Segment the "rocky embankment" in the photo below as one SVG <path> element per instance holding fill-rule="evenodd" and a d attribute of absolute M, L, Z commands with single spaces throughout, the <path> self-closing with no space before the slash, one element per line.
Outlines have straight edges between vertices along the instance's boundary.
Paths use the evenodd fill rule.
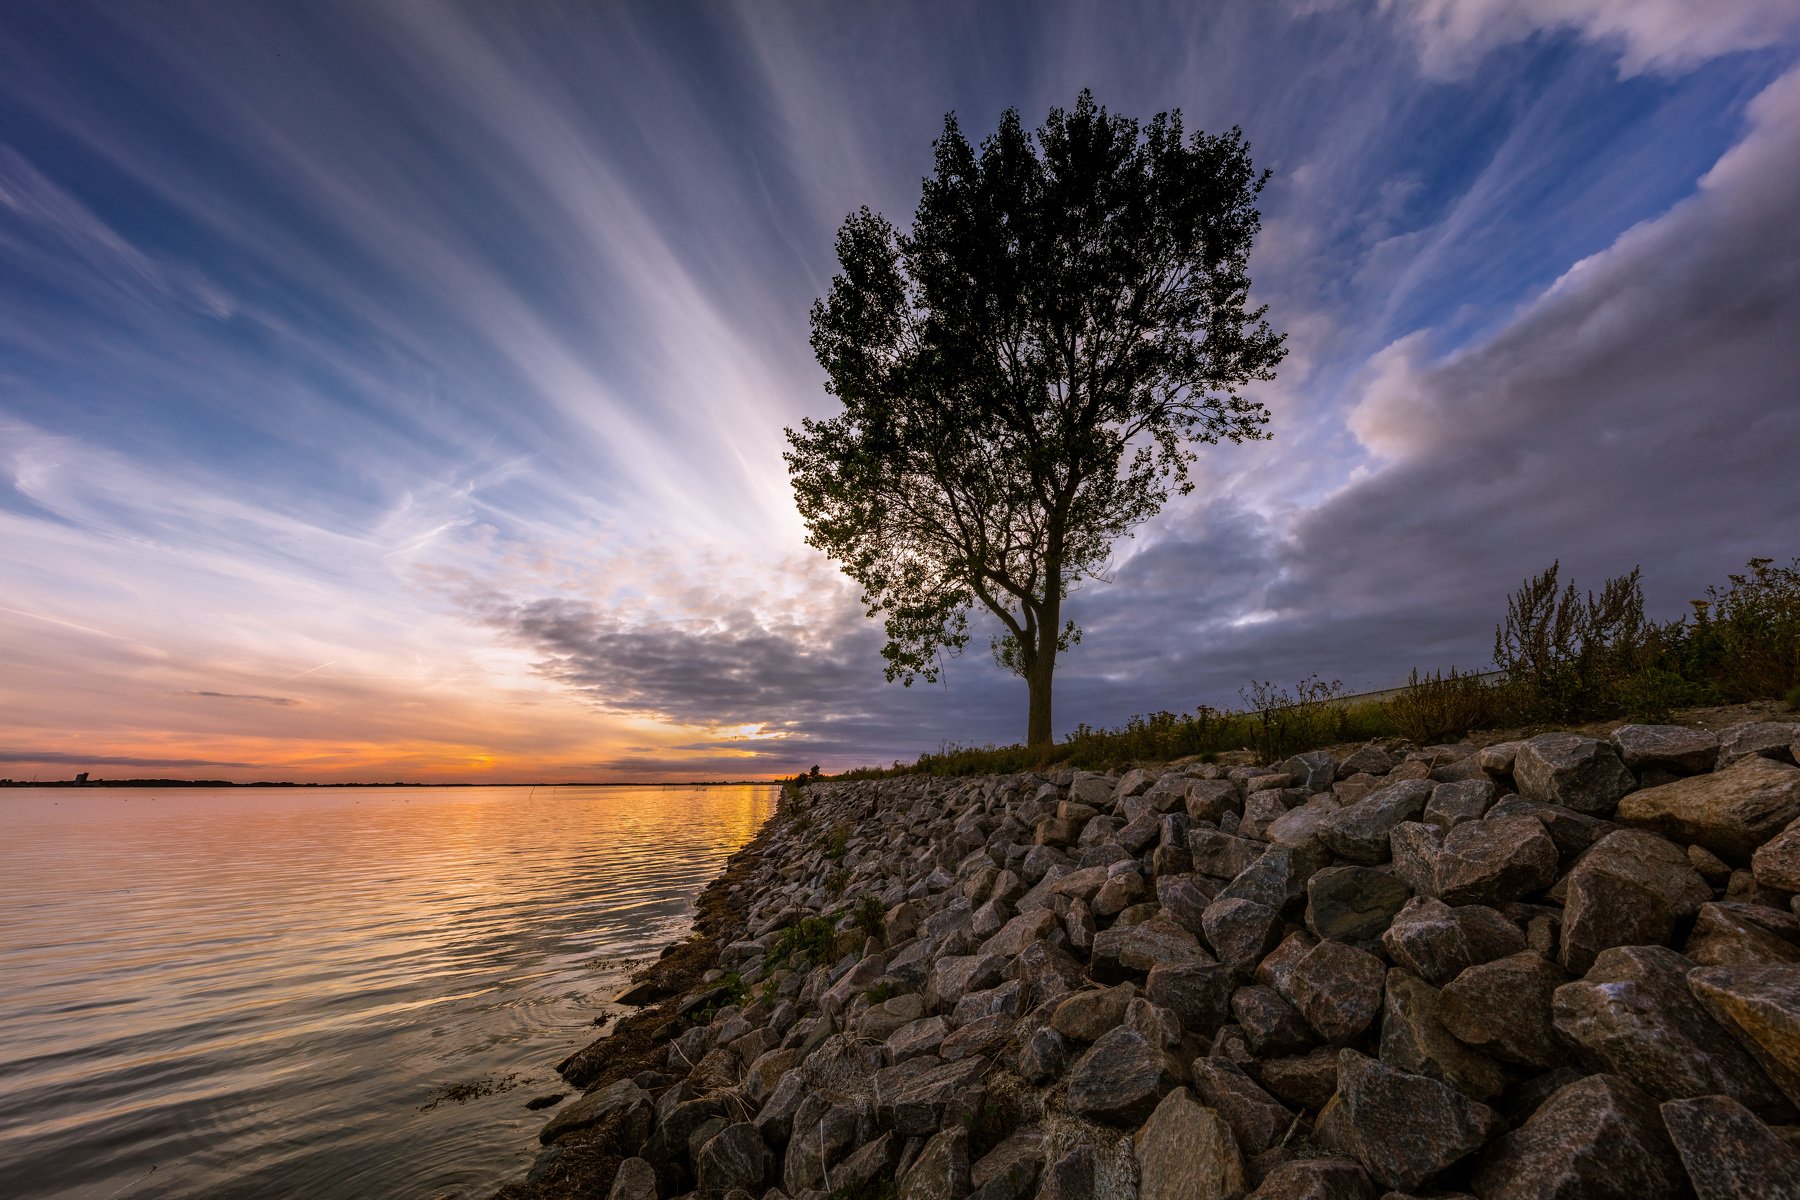
<path fill-rule="evenodd" d="M 1761 722 L 1721 731 L 1626 725 L 1605 741 L 1563 732 L 1489 747 L 1370 745 L 1340 758 L 1318 751 L 1269 767 L 1180 764 L 1155 770 L 812 785 L 790 801 L 726 880 L 734 912 L 705 983 L 658 1009 L 651 1065 L 599 1085 L 551 1119 L 537 1169 L 515 1194 L 552 1194 L 572 1163 L 605 1164 L 593 1194 L 628 1200 L 684 1195 L 1013 1200 L 1094 1196 L 1324 1198 L 1467 1195 L 1498 1198 L 1800 1197 L 1800 725 Z"/>

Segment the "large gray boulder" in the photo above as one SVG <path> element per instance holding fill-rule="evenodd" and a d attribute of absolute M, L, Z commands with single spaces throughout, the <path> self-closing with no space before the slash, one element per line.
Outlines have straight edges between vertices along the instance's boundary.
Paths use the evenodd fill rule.
<path fill-rule="evenodd" d="M 1448 904 L 1501 904 L 1546 888 L 1555 880 L 1558 861 L 1557 848 L 1538 819 L 1528 816 L 1494 816 L 1454 826 L 1446 835 L 1434 863 L 1435 894 Z"/>
<path fill-rule="evenodd" d="M 1341 942 L 1323 941 L 1308 951 L 1295 967 L 1288 984 L 1296 1008 L 1324 1041 L 1340 1044 L 1353 1040 L 1369 1027 L 1380 1010 L 1386 971 L 1381 961 L 1371 954 Z"/>
<path fill-rule="evenodd" d="M 1483 1200 L 1665 1200 L 1683 1195 L 1683 1168 L 1663 1130 L 1655 1102 L 1631 1081 L 1613 1075 L 1597 1074 L 1572 1082 L 1552 1094 L 1518 1129 L 1498 1140 L 1484 1155 L 1473 1177 L 1474 1189 Z"/>
<path fill-rule="evenodd" d="M 1320 939 L 1369 944 L 1379 938 L 1410 897 L 1411 891 L 1405 883 L 1389 872 L 1365 866 L 1328 867 L 1313 874 L 1307 884 L 1306 926 Z M 1273 948 L 1280 934 L 1277 928 L 1263 951 Z"/>
<path fill-rule="evenodd" d="M 1620 945 L 1648 945 L 1668 940 L 1677 922 L 1695 914 L 1700 904 L 1712 899 L 1712 892 L 1683 850 L 1660 837 L 1637 830 L 1615 830 L 1583 855 L 1568 875 L 1561 948 L 1562 964 L 1573 973 L 1584 973 L 1601 950 Z"/>
<path fill-rule="evenodd" d="M 1613 731 L 1610 740 L 1627 767 L 1637 772 L 1652 770 L 1687 775 L 1712 770 L 1719 753 L 1719 739 L 1717 734 L 1707 730 L 1682 726 L 1627 724 Z"/>
<path fill-rule="evenodd" d="M 1247 1156 L 1255 1156 L 1277 1144 L 1288 1131 L 1295 1115 L 1248 1076 L 1234 1060 L 1220 1056 L 1196 1058 L 1191 1067 L 1192 1087 L 1201 1103 L 1216 1111 L 1231 1129 L 1240 1152 Z"/>
<path fill-rule="evenodd" d="M 1749 722 L 1734 726 L 1722 732 L 1717 767 L 1722 769 L 1750 757 L 1763 757 L 1792 764 L 1796 761 L 1795 743 L 1800 741 L 1800 723 L 1786 722 Z"/>
<path fill-rule="evenodd" d="M 1381 937 L 1382 945 L 1391 959 L 1435 986 L 1444 986 L 1473 964 L 1485 962 L 1525 949 L 1526 940 L 1519 928 L 1495 909 L 1477 905 L 1454 907 L 1431 897 L 1415 897 L 1400 912 Z"/>
<path fill-rule="evenodd" d="M 1508 1082 L 1507 1073 L 1497 1062 L 1458 1040 L 1443 1023 L 1441 992 L 1409 972 L 1396 967 L 1387 972 L 1381 1024 L 1379 1058 L 1394 1069 L 1443 1081 L 1474 1098 L 1489 1102 L 1499 1095 Z"/>
<path fill-rule="evenodd" d="M 1166 1094 L 1134 1138 L 1134 1149 L 1139 1168 L 1139 1200 L 1238 1200 L 1245 1191 L 1244 1167 L 1232 1131 L 1213 1109 L 1198 1105 L 1186 1088 L 1177 1088 Z"/>
<path fill-rule="evenodd" d="M 1430 780 L 1413 779 L 1399 781 L 1383 787 L 1325 819 L 1319 826 L 1318 838 L 1332 853 L 1350 862 L 1371 865 L 1386 861 L 1390 855 L 1389 835 L 1395 826 L 1403 822 L 1417 820 L 1422 814 L 1435 786 Z"/>
<path fill-rule="evenodd" d="M 708 1195 L 721 1195 L 738 1187 L 758 1194 L 770 1169 L 772 1157 L 766 1143 L 754 1125 L 746 1121 L 729 1125 L 704 1143 L 694 1156 L 695 1172 L 700 1190 Z"/>
<path fill-rule="evenodd" d="M 1717 1094 L 1730 1095 L 1760 1112 L 1783 1108 L 1782 1096 L 1752 1058 L 1707 1013 L 1687 987 L 1692 964 L 1672 950 L 1658 946 L 1614 947 L 1601 953 L 1584 979 L 1558 987 L 1553 998 L 1554 1026 L 1600 1068 L 1630 1079 L 1659 1101 Z"/>
<path fill-rule="evenodd" d="M 1777 1083 L 1796 1107 L 1800 1107 L 1800 968 L 1784 965 L 1702 967 L 1689 973 L 1687 980 L 1690 990 L 1712 1017 L 1742 1045 Z"/>
<path fill-rule="evenodd" d="M 1555 1027 L 1553 1006 L 1556 990 L 1569 981 L 1566 973 L 1534 951 L 1526 950 L 1469 968 L 1442 989 L 1440 1013 L 1445 1027 L 1464 1044 L 1486 1051 L 1507 1062 L 1545 1071 L 1567 1061 L 1569 1045 Z"/>
<path fill-rule="evenodd" d="M 1744 1106 L 1724 1095 L 1665 1102 L 1661 1107 L 1663 1122 L 1693 1184 L 1698 1200 L 1800 1200 L 1800 1148 L 1776 1135 Z"/>
<path fill-rule="evenodd" d="M 1174 1082 L 1165 1053 L 1135 1030 L 1120 1025 L 1104 1034 L 1069 1070 L 1067 1104 L 1076 1115 L 1107 1124 L 1135 1126 L 1147 1118 Z"/>
<path fill-rule="evenodd" d="M 1729 767 L 1635 792 L 1620 802 L 1616 818 L 1622 823 L 1650 829 L 1682 842 L 1700 844 L 1731 863 L 1747 863 L 1758 848 L 1800 817 L 1800 767 L 1758 756 L 1750 756 Z"/>
<path fill-rule="evenodd" d="M 1551 732 L 1529 738 L 1518 747 L 1512 766 L 1512 775 L 1519 792 L 1528 799 L 1569 808 L 1594 816 L 1609 817 L 1620 799 L 1637 786 L 1635 779 L 1611 744 L 1570 732 Z"/>
<path fill-rule="evenodd" d="M 1378 1184 L 1393 1190 L 1413 1191 L 1475 1152 L 1504 1126 L 1499 1114 L 1438 1080 L 1397 1071 L 1347 1048 L 1339 1053 L 1339 1091 L 1319 1120 L 1316 1135 L 1325 1145 L 1356 1158 Z"/>
<path fill-rule="evenodd" d="M 962 1200 L 971 1190 L 968 1130 L 959 1125 L 933 1135 L 925 1144 L 916 1158 L 900 1175 L 898 1191 L 900 1200 Z"/>

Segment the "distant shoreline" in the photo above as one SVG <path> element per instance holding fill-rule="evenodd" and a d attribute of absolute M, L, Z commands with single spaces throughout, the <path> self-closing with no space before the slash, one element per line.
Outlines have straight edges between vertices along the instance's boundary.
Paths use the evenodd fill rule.
<path fill-rule="evenodd" d="M 701 781 L 673 781 L 443 782 L 369 782 L 335 783 L 276 781 L 260 781 L 245 783 L 222 780 L 141 779 L 90 780 L 83 782 L 68 780 L 44 781 L 0 780 L 0 788 L 49 788 L 82 789 L 131 787 L 292 788 L 452 788 L 479 787 L 701 787 L 724 786 L 780 786 L 781 780 Z"/>

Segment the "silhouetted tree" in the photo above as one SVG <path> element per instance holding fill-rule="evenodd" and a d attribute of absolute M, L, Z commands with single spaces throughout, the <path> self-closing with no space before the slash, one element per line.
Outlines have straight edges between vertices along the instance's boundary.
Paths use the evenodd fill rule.
<path fill-rule="evenodd" d="M 1080 637 L 1061 609 L 1072 584 L 1101 570 L 1113 541 L 1159 510 L 1172 492 L 1189 492 L 1193 444 L 1264 437 L 1267 410 L 1238 393 L 1244 383 L 1272 378 L 1284 341 L 1248 303 L 1247 258 L 1260 221 L 1254 202 L 1268 175 L 1255 173 L 1241 131 L 1185 137 L 1179 112 L 1159 114 L 1146 125 L 1107 112 L 1084 90 L 1072 111 L 1054 109 L 1033 136 L 1010 109 L 977 154 L 949 114 L 909 233 L 864 207 L 845 220 L 836 240 L 841 272 L 811 312 L 812 346 L 844 411 L 788 430 L 787 464 L 810 539 L 860 585 L 871 616 L 885 616 L 887 678 L 936 680 L 944 652 L 959 652 L 968 640 L 967 610 L 981 603 L 1005 629 L 991 644 L 997 660 L 1029 684 L 1028 744 L 1052 741 L 1052 678 L 1057 655 Z"/>

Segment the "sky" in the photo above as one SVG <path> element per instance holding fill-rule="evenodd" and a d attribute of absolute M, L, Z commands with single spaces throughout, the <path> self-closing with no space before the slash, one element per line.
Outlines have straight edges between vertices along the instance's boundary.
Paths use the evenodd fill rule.
<path fill-rule="evenodd" d="M 1056 729 L 1120 724 L 1132 713 L 1231 705 L 1249 680 L 1337 679 L 1350 691 L 1392 686 L 1412 668 L 1484 667 L 1507 593 L 1555 560 L 1583 587 L 1641 565 L 1651 615 L 1669 617 L 1751 557 L 1800 553 L 1800 6 L 1787 0 L 1348 0 L 1055 4 L 257 2 L 135 5 L 21 1 L 0 7 L 0 776 L 452 781 L 749 778 L 910 758 L 941 746 L 1021 740 L 1026 690 L 973 644 L 936 685 L 883 682 L 880 628 L 830 561 L 806 546 L 781 457 L 784 427 L 836 411 L 807 343 L 807 309 L 830 284 L 836 226 L 859 205 L 908 221 L 946 112 L 979 137 L 1015 106 L 1030 127 L 1089 87 L 1110 110 L 1140 117 L 1179 107 L 1190 129 L 1242 128 L 1269 181 L 1249 274 L 1290 351 L 1276 379 L 1252 390 L 1270 409 L 1272 441 L 1202 448 L 1197 489 L 1139 528 L 1065 607 L 1086 633 L 1057 669 Z"/>

